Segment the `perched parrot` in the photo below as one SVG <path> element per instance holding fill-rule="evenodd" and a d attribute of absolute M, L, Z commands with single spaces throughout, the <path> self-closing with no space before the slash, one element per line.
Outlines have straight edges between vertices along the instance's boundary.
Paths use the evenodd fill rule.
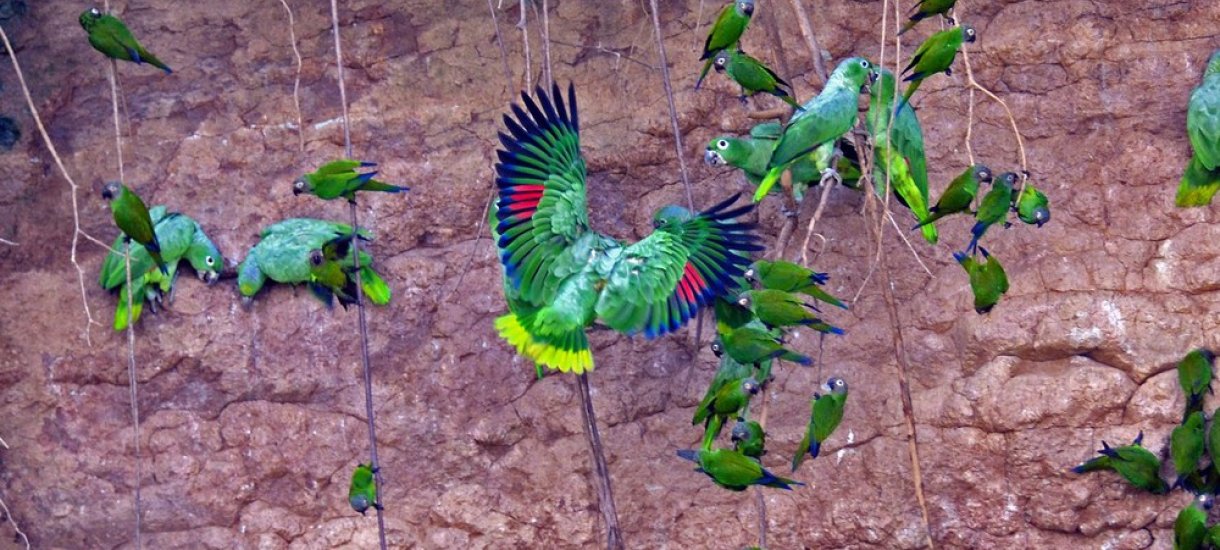
<path fill-rule="evenodd" d="M 700 59 L 705 61 L 695 87 L 697 91 L 712 65 L 715 55 L 722 50 L 729 49 L 739 49 L 738 44 L 741 37 L 749 23 L 754 11 L 755 0 L 737 0 L 723 7 L 710 30 Z"/>
<path fill-rule="evenodd" d="M 1048 197 L 1032 184 L 1027 183 L 1023 192 L 1014 188 L 1012 202 L 1020 220 L 1027 224 L 1041 226 L 1050 221 L 1051 217 Z"/>
<path fill-rule="evenodd" d="M 103 187 L 102 194 L 103 199 L 110 201 L 113 218 L 117 226 L 128 240 L 137 242 L 145 248 L 163 274 L 168 274 L 166 263 L 162 257 L 160 245 L 147 207 L 140 197 L 120 182 L 109 182 Z"/>
<path fill-rule="evenodd" d="M 740 169 L 751 184 L 757 186 L 766 175 L 772 151 L 782 132 L 779 123 L 765 123 L 755 126 L 755 130 L 774 128 L 774 135 L 761 135 L 752 131 L 749 137 L 720 136 L 709 141 L 704 154 L 705 163 L 712 166 L 725 165 Z M 844 185 L 853 186 L 860 177 L 858 159 L 848 140 L 840 140 L 836 143 L 827 143 L 793 163 L 790 168 L 794 198 L 799 204 L 809 188 L 820 183 L 823 171 L 830 167 L 830 162 L 835 161 L 835 170 L 841 175 Z"/>
<path fill-rule="evenodd" d="M 194 236 L 191 244 L 185 253 L 184 257 L 191 265 L 199 279 L 210 285 L 215 284 L 219 279 L 220 273 L 224 268 L 224 258 L 217 246 L 206 234 L 200 225 L 196 221 Z"/>
<path fill-rule="evenodd" d="M 695 414 L 692 424 L 697 424 L 706 420 L 706 427 L 704 443 L 704 448 L 710 448 L 711 441 L 717 437 L 724 422 L 728 418 L 735 417 L 748 406 L 751 397 L 757 394 L 761 388 L 758 381 L 751 376 L 726 383 L 719 389 L 710 402 L 705 404 L 701 403 L 701 407 Z"/>
<path fill-rule="evenodd" d="M 747 309 L 741 307 L 723 297 L 719 297 L 714 300 L 713 312 L 716 319 L 716 329 L 718 334 L 725 335 L 737 328 L 747 325 L 754 325 L 762 330 L 766 330 L 765 325 L 755 319 L 753 313 Z"/>
<path fill-rule="evenodd" d="M 1212 393 L 1211 386 L 1213 374 L 1214 353 L 1207 349 L 1200 348 L 1189 352 L 1179 363 L 1177 367 L 1179 383 L 1186 398 L 1186 407 L 1183 419 L 1184 423 L 1194 412 L 1202 411 L 1205 393 Z"/>
<path fill-rule="evenodd" d="M 1198 496 L 1179 512 L 1174 524 L 1174 533 L 1173 546 L 1174 550 L 1201 550 L 1209 538 L 1209 530 L 1207 525 L 1208 511 L 1212 508 L 1213 498 L 1209 493 Z"/>
<path fill-rule="evenodd" d="M 719 357 L 722 353 L 726 353 L 736 361 L 746 364 L 757 365 L 769 359 L 783 359 L 807 366 L 812 365 L 812 360 L 808 357 L 784 348 L 776 336 L 772 335 L 769 331 L 747 326 L 742 326 L 721 335 L 720 340 L 712 343 L 712 350 Z"/>
<path fill-rule="evenodd" d="M 358 191 L 373 191 L 395 193 L 409 191 L 408 187 L 392 185 L 373 179 L 378 172 L 358 173 L 358 169 L 377 166 L 375 163 L 346 159 L 341 159 L 327 163 L 314 172 L 302 176 L 293 182 L 293 194 L 298 195 L 302 193 L 312 194 L 324 200 L 330 200 L 341 197 L 353 202 Z"/>
<path fill-rule="evenodd" d="M 781 78 L 772 70 L 756 59 L 738 50 L 726 49 L 717 54 L 713 61 L 713 65 L 718 73 L 725 73 L 740 86 L 742 93 L 740 97 L 742 104 L 746 103 L 746 98 L 760 92 L 767 93 L 777 97 L 797 110 L 803 109 L 792 96 L 791 85 Z"/>
<path fill-rule="evenodd" d="M 973 27 L 964 24 L 935 33 L 925 40 L 916 50 L 909 64 L 903 69 L 902 74 L 914 71 L 903 80 L 910 82 L 903 95 L 903 100 L 899 108 L 909 105 L 910 99 L 926 78 L 940 72 L 951 75 L 951 66 L 963 43 L 973 43 L 976 39 L 976 32 Z"/>
<path fill-rule="evenodd" d="M 845 309 L 849 306 L 819 287 L 829 281 L 828 274 L 815 272 L 804 267 L 790 262 L 758 260 L 745 272 L 745 277 L 748 282 L 760 284 L 762 288 L 781 291 L 805 294 L 815 299 Z"/>
<path fill-rule="evenodd" d="M 1174 428 L 1171 434 L 1170 444 L 1171 456 L 1177 476 L 1174 487 L 1181 485 L 1186 480 L 1198 472 L 1198 464 L 1205 451 L 1204 425 L 1205 421 L 1204 412 L 1196 411 L 1187 417 L 1182 424 Z"/>
<path fill-rule="evenodd" d="M 952 26 L 953 20 L 949 17 L 948 13 L 954 6 L 957 0 L 919 0 L 912 10 L 914 12 L 898 33 L 899 36 L 908 31 L 924 19 L 937 15 L 942 15 Z"/>
<path fill-rule="evenodd" d="M 1181 180 L 1176 194 L 1175 203 L 1178 207 L 1207 206 L 1220 186 L 1220 49 L 1210 56 L 1201 84 L 1193 90 L 1189 102 L 1186 127 L 1193 151 L 1192 156 Z"/>
<path fill-rule="evenodd" d="M 731 431 L 731 439 L 734 444 L 734 449 L 746 456 L 757 459 L 765 453 L 765 431 L 758 422 L 739 419 Z"/>
<path fill-rule="evenodd" d="M 115 16 L 102 13 L 97 7 L 85 10 L 79 17 L 79 22 L 88 34 L 88 39 L 93 48 L 110 58 L 129 61 L 139 64 L 146 62 L 171 74 L 172 70 L 155 56 L 149 52 L 136 40 L 123 22 Z"/>
<path fill-rule="evenodd" d="M 990 183 L 992 179 L 991 171 L 984 165 L 974 165 L 967 168 L 953 180 L 942 194 L 936 205 L 929 208 L 930 216 L 912 229 L 915 229 L 927 224 L 931 224 L 948 215 L 959 213 L 968 213 L 977 195 L 980 183 Z"/>
<path fill-rule="evenodd" d="M 121 233 L 114 240 L 111 246 L 111 250 L 104 259 L 99 270 L 99 284 L 103 289 L 114 290 L 126 282 L 126 263 L 123 252 L 123 242 L 127 237 Z M 156 268 L 155 263 L 144 247 L 137 243 L 132 243 L 130 252 L 132 273 L 133 280 L 148 271 Z M 161 228 L 168 214 L 167 209 L 164 205 L 158 205 L 149 209 L 149 215 L 159 239 L 164 240 L 167 234 L 166 230 Z M 178 227 L 174 227 L 176 233 Z"/>
<path fill-rule="evenodd" d="M 717 484 L 732 491 L 743 491 L 752 485 L 757 485 L 790 490 L 792 485 L 800 486 L 805 484 L 792 480 L 776 476 L 762 467 L 757 460 L 730 449 L 698 450 L 684 449 L 677 451 L 678 456 L 696 463 L 700 467 L 696 470 L 709 476 Z"/>
<path fill-rule="evenodd" d="M 972 239 L 966 249 L 966 254 L 972 254 L 978 246 L 978 242 L 991 226 L 1001 222 L 1008 226 L 1007 217 L 1010 207 L 1013 190 L 1017 182 L 1017 175 L 1012 172 L 1007 172 L 993 178 L 991 190 L 985 195 L 975 216 L 976 222 L 971 230 Z"/>
<path fill-rule="evenodd" d="M 653 218 L 654 231 L 646 238 L 628 246 L 590 229 L 586 211 L 585 162 L 580 153 L 579 120 L 574 89 L 570 84 L 566 103 L 557 85 L 550 94 L 538 88 L 535 99 L 522 93 L 523 107 L 515 105 L 503 119 L 509 133 L 499 133 L 502 148 L 497 151 L 497 248 L 511 291 L 509 313 L 495 320 L 496 331 L 523 356 L 560 371 L 582 373 L 594 367 L 585 331 L 596 320 L 626 335 L 641 333 L 649 339 L 677 330 L 716 297 L 729 294 L 749 263 L 748 253 L 763 250 L 751 225 L 736 220 L 753 207 L 732 208 L 736 195 L 698 214 L 673 205 L 658 210 Z"/>
<path fill-rule="evenodd" d="M 1156 455 L 1142 447 L 1142 431 L 1131 445 L 1112 448 L 1103 440 L 1103 449 L 1097 452 L 1110 459 L 1105 463 L 1090 461 L 1076 467 L 1073 471 L 1080 473 L 1108 468 L 1114 470 L 1135 487 L 1148 491 L 1154 494 L 1166 494 L 1170 488 L 1159 476 L 1161 464 Z"/>
<path fill-rule="evenodd" d="M 349 492 L 349 503 L 355 511 L 365 515 L 368 508 L 373 507 L 383 509 L 377 503 L 377 489 L 375 481 L 375 471 L 365 464 L 359 464 L 353 472 Z"/>
<path fill-rule="evenodd" d="M 260 242 L 253 247 L 238 267 L 238 288 L 245 302 L 249 303 L 269 279 L 276 282 L 294 284 L 311 282 L 310 253 L 333 239 L 351 233 L 351 227 L 341 223 L 305 218 L 292 218 L 277 223 L 264 229 L 260 234 Z M 377 305 L 386 305 L 391 297 L 390 289 L 371 267 L 373 258 L 362 248 L 361 253 L 362 289 L 371 302 Z M 342 262 L 343 267 L 354 266 L 354 256 L 350 256 Z M 368 232 L 362 228 L 361 239 L 369 238 Z"/>
<path fill-rule="evenodd" d="M 871 86 L 869 107 L 866 118 L 866 125 L 874 141 L 874 183 L 880 193 L 884 192 L 887 180 L 897 199 L 912 212 L 920 223 L 924 224 L 929 218 L 928 180 L 923 136 L 921 126 L 913 109 L 902 109 L 895 112 L 894 106 L 896 81 L 892 72 L 882 67 L 875 83 Z M 933 245 L 938 241 L 938 235 L 935 226 L 926 223 L 920 228 L 926 240 Z"/>
<path fill-rule="evenodd" d="M 780 290 L 763 289 L 759 290 L 749 290 L 740 294 L 737 300 L 737 305 L 751 310 L 760 321 L 770 327 L 779 328 L 797 326 L 805 326 L 823 333 L 844 334 L 843 330 L 826 323 L 812 312 L 812 307 L 806 304 L 795 294 Z"/>
<path fill-rule="evenodd" d="M 692 425 L 697 425 L 706 414 L 707 407 L 714 401 L 717 394 L 721 389 L 731 382 L 736 382 L 750 377 L 752 373 L 752 367 L 738 362 L 727 356 L 721 356 L 718 368 L 702 400 L 696 408 Z"/>
<path fill-rule="evenodd" d="M 986 262 L 979 262 L 973 257 L 960 252 L 954 252 L 954 258 L 967 272 L 972 293 L 974 297 L 974 306 L 976 313 L 983 314 L 989 312 L 1009 289 L 1009 282 L 1006 274 L 998 259 L 988 253 L 986 249 L 979 248 Z"/>
<path fill-rule="evenodd" d="M 830 77 L 822 92 L 805 104 L 803 111 L 798 111 L 784 129 L 768 164 L 767 174 L 760 184 L 753 199 L 757 203 L 768 193 L 783 172 L 794 163 L 827 142 L 834 142 L 849 132 L 857 123 L 858 98 L 862 89 L 875 75 L 870 62 L 864 58 L 852 57 L 841 62 Z"/>
<path fill-rule="evenodd" d="M 310 265 L 310 290 L 329 307 L 333 307 L 333 299 L 337 298 L 344 309 L 348 305 L 357 303 L 355 280 L 351 273 L 351 266 L 345 268 L 342 261 L 350 255 L 353 234 L 345 234 L 337 237 L 323 244 L 321 248 L 310 251 L 309 259 Z"/>
<path fill-rule="evenodd" d="M 820 451 L 820 447 L 832 434 L 841 422 L 848 393 L 848 386 L 842 378 L 831 377 L 822 388 L 827 393 L 823 395 L 815 393 L 810 403 L 811 411 L 805 435 L 798 447 L 792 461 L 792 472 L 796 471 L 804 460 L 806 454 L 813 458 L 818 458 Z"/>

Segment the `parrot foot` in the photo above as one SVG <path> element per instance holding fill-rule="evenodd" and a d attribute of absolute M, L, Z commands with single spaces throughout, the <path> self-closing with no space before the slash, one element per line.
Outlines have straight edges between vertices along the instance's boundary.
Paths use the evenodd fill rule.
<path fill-rule="evenodd" d="M 1013 224 L 1010 222 L 1006 222 L 1008 221 L 1004 222 L 1004 228 L 1006 229 L 1010 228 Z"/>
<path fill-rule="evenodd" d="M 824 184 L 829 181 L 833 181 L 836 185 L 841 185 L 843 181 L 841 176 L 836 169 L 832 167 L 829 167 L 822 171 L 820 184 Z M 832 157 L 832 161 L 837 161 L 838 158 Z"/>
<path fill-rule="evenodd" d="M 780 209 L 781 214 L 786 218 L 796 218 L 800 212 L 798 210 L 794 210 L 790 209 L 785 206 L 781 206 Z"/>
<path fill-rule="evenodd" d="M 378 510 L 380 511 L 384 511 L 384 506 L 381 504 L 374 504 L 373 507 Z"/>
<path fill-rule="evenodd" d="M 162 296 L 158 293 L 154 293 L 148 300 L 149 307 L 151 312 L 155 314 L 159 314 L 162 303 Z"/>
<path fill-rule="evenodd" d="M 946 76 L 952 76 L 952 68 L 950 67 L 948 68 L 946 68 L 945 71 Z"/>
<path fill-rule="evenodd" d="M 948 25 L 952 26 L 956 26 L 956 20 L 954 17 L 946 16 L 945 18 Z"/>
<path fill-rule="evenodd" d="M 738 97 L 738 98 L 740 102 L 743 106 L 748 106 L 748 96 L 744 95 L 742 95 Z"/>

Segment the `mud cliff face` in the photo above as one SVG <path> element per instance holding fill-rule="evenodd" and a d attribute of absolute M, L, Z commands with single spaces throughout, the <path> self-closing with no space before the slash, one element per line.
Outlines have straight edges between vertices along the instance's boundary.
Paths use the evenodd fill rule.
<path fill-rule="evenodd" d="M 1186 99 L 1215 43 L 1220 5 L 1206 2 L 971 1 L 964 16 L 981 34 L 971 49 L 976 78 L 1008 99 L 1022 126 L 1034 179 L 1051 197 L 1056 219 L 1042 230 L 1019 227 L 990 236 L 989 248 L 1005 259 L 1013 290 L 989 316 L 974 315 L 964 275 L 949 254 L 965 242 L 967 222 L 946 221 L 940 246 L 914 245 L 933 272 L 928 277 L 892 233 L 885 237 L 908 355 L 932 537 L 944 547 L 1168 547 L 1172 520 L 1186 498 L 1137 495 L 1112 475 L 1073 476 L 1066 469 L 1091 455 L 1101 439 L 1126 442 L 1142 429 L 1154 449 L 1165 441 L 1181 404 L 1171 366 L 1192 345 L 1220 345 L 1220 251 L 1212 209 L 1174 210 L 1172 192 L 1189 153 L 1184 127 Z M 495 337 L 490 321 L 504 309 L 494 254 L 475 231 L 489 195 L 496 127 L 526 68 L 515 5 L 497 10 L 513 80 L 510 91 L 485 3 L 345 2 L 342 19 L 355 154 L 379 161 L 386 180 L 411 184 L 409 197 L 379 197 L 361 204 L 361 214 L 379 236 L 372 247 L 395 294 L 392 306 L 369 311 L 387 520 L 394 547 L 592 546 L 602 538 L 573 383 L 567 376 L 534 381 L 532 368 Z M 375 544 L 375 521 L 352 513 L 344 499 L 348 475 L 367 449 L 354 312 L 328 312 L 304 292 L 273 288 L 244 310 L 231 283 L 211 288 L 183 278 L 169 312 L 145 318 L 137 329 L 145 540 L 149 548 L 367 548 Z M 117 3 L 133 30 L 177 71 L 170 77 L 146 67 L 120 66 L 127 118 L 124 152 L 126 176 L 152 203 L 168 203 L 201 220 L 230 259 L 241 259 L 260 228 L 287 215 L 346 219 L 346 207 L 291 196 L 293 176 L 342 152 L 329 16 L 324 3 L 292 2 L 303 65 L 300 86 L 304 147 L 300 150 L 292 95 L 295 70 L 286 12 L 277 2 L 149 2 Z M 20 243 L 0 250 L 0 434 L 12 448 L 0 451 L 0 495 L 37 548 L 130 547 L 133 471 L 124 336 L 95 325 L 88 347 L 76 275 L 69 258 L 73 224 L 69 189 L 39 141 L 7 61 L 0 64 L 0 113 L 16 118 L 24 137 L 0 162 L 0 236 Z M 823 358 L 823 369 L 782 369 L 771 391 L 768 464 L 779 468 L 801 437 L 810 390 L 831 373 L 847 377 L 854 389 L 842 427 L 821 457 L 796 475 L 812 487 L 766 494 L 773 547 L 920 547 L 922 522 L 913 488 L 888 319 L 877 274 L 850 311 L 833 314 L 848 336 L 794 344 Z M 598 332 L 593 383 L 625 536 L 630 547 L 744 546 L 755 541 L 754 496 L 720 491 L 673 455 L 699 439 L 688 418 L 713 371 L 714 357 L 682 334 L 649 343 Z M 684 200 L 648 16 L 637 2 L 550 1 L 555 78 L 578 83 L 595 227 L 623 239 L 643 236 L 655 207 Z M 108 240 L 115 234 L 95 190 L 117 175 L 106 72 L 76 24 L 79 2 L 33 2 L 27 15 L 5 22 L 47 129 L 82 190 L 81 225 Z M 697 162 L 707 139 L 751 125 L 723 79 L 694 93 L 700 12 L 705 26 L 716 2 L 665 2 L 661 14 L 695 200 L 704 207 L 745 186 L 736 175 Z M 837 189 L 818 228 L 826 237 L 815 266 L 833 275 L 831 291 L 850 297 L 866 278 L 871 254 L 859 193 Z M 966 164 L 964 70 L 923 86 L 921 108 L 936 191 Z M 832 59 L 878 52 L 879 3 L 835 0 L 812 5 L 815 29 Z M 807 97 L 819 82 L 788 2 L 759 0 L 759 14 L 774 9 L 797 96 Z M 1000 109 L 979 97 L 974 153 L 998 171 L 1015 168 L 1015 147 Z M 82 242 L 81 255 L 93 317 L 107 323 L 115 301 L 93 284 L 102 250 Z M 751 52 L 773 62 L 780 56 L 759 24 L 746 37 Z M 773 242 L 782 218 L 771 203 L 761 208 L 763 230 Z M 543 51 L 531 12 L 531 69 L 537 74 Z"/>

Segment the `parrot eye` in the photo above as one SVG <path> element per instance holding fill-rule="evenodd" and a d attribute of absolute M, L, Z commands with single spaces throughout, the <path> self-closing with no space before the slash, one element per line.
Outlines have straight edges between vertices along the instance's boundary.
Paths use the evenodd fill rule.
<path fill-rule="evenodd" d="M 870 63 L 866 60 L 861 59 L 863 60 L 860 61 L 860 66 L 865 69 L 867 69 L 870 67 Z"/>
<path fill-rule="evenodd" d="M 729 144 L 727 141 L 722 139 L 717 142 L 717 147 L 722 150 L 724 150 L 728 148 Z"/>
<path fill-rule="evenodd" d="M 975 35 L 975 30 L 971 28 L 967 28 L 965 31 L 966 35 L 970 37 L 974 37 Z"/>
<path fill-rule="evenodd" d="M 313 251 L 310 255 L 310 262 L 316 266 L 320 266 L 323 262 L 323 257 L 320 251 Z"/>
<path fill-rule="evenodd" d="M 95 7 L 90 9 L 90 11 L 91 15 L 96 16 L 100 16 L 101 14 L 100 10 L 99 10 Z"/>
<path fill-rule="evenodd" d="M 720 357 L 723 353 L 722 345 L 718 342 L 714 342 L 711 346 L 713 352 L 716 357 Z"/>
<path fill-rule="evenodd" d="M 740 306 L 748 308 L 750 303 L 749 298 L 745 297 L 741 297 L 743 298 L 739 298 L 737 302 Z"/>
<path fill-rule="evenodd" d="M 210 267 L 214 266 L 215 260 L 211 255 L 205 257 L 205 264 Z"/>

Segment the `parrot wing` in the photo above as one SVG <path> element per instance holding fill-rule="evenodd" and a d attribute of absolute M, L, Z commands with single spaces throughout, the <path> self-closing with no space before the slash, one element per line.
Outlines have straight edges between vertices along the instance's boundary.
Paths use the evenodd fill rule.
<path fill-rule="evenodd" d="M 320 167 L 315 174 L 320 175 L 334 175 L 346 173 L 352 173 L 359 168 L 376 166 L 376 163 L 362 161 L 349 159 L 339 159 L 328 163 Z"/>
<path fill-rule="evenodd" d="M 596 307 L 597 315 L 611 328 L 630 334 L 643 331 L 649 339 L 679 329 L 702 307 L 736 287 L 735 279 L 742 276 L 749 262 L 748 252 L 763 250 L 751 230 L 753 226 L 734 220 L 752 209 L 752 205 L 728 209 L 738 199 L 736 195 L 680 224 L 676 232 L 661 230 L 626 248 L 607 277 L 606 285 Z"/>
<path fill-rule="evenodd" d="M 1194 154 L 1206 171 L 1213 171 L 1220 167 L 1220 77 L 1213 76 L 1205 79 L 1203 83 L 1192 92 L 1187 115 L 1187 129 Z"/>
<path fill-rule="evenodd" d="M 711 29 L 705 42 L 703 54 L 700 59 L 704 60 L 712 57 L 720 50 L 732 44 L 727 40 L 730 33 L 731 20 L 734 16 L 734 4 L 729 4 L 722 9 Z"/>
<path fill-rule="evenodd" d="M 574 87 L 570 84 L 566 106 L 558 86 L 554 85 L 550 96 L 540 88 L 535 91 L 537 101 L 522 93 L 524 109 L 518 105 L 511 106 L 515 117 L 504 115 L 504 122 L 511 135 L 498 134 L 503 148 L 497 151 L 499 161 L 496 165 L 498 194 L 496 215 L 499 255 L 507 277 L 525 300 L 535 303 L 548 303 L 555 293 L 559 279 L 553 273 L 556 261 L 571 244 L 588 230 L 585 178 L 586 166 L 580 152 L 578 115 Z"/>

